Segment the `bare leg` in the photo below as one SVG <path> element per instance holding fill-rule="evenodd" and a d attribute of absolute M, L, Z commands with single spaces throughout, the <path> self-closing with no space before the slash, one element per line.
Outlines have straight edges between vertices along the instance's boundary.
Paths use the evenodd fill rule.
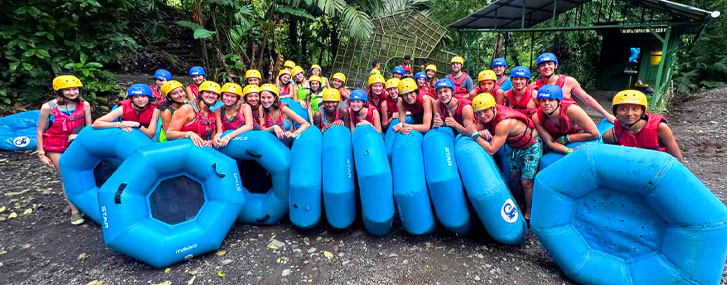
<path fill-rule="evenodd" d="M 56 170 L 59 171 L 59 160 L 62 154 L 62 153 L 49 152 L 45 154 L 51 159 L 51 160 Z M 69 205 L 72 214 L 78 213 L 80 211 L 69 201 L 64 188 L 63 183 L 61 183 L 61 185 L 65 201 Z"/>
<path fill-rule="evenodd" d="M 522 185 L 525 203 L 525 207 L 523 215 L 525 219 L 530 219 L 531 208 L 532 204 L 533 186 L 533 179 L 523 178 L 521 176 L 520 180 Z"/>
<path fill-rule="evenodd" d="M 518 204 L 524 204 L 523 201 L 524 196 L 523 193 L 520 181 L 520 172 L 514 172 L 514 171 L 510 173 L 510 177 L 508 185 L 510 187 L 510 191 L 513 196 L 515 200 L 519 202 Z"/>

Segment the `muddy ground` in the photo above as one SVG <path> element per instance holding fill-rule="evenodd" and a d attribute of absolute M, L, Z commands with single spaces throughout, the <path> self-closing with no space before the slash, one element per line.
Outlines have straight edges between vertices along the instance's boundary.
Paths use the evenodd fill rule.
<path fill-rule="evenodd" d="M 41 165 L 35 154 L 0 152 L 0 211 L 0 247 L 0 284 L 84 284 L 94 281 L 102 281 L 108 284 L 131 283 L 157 283 L 170 282 L 174 284 L 227 283 L 237 284 L 320 283 L 346 284 L 377 283 L 441 283 L 550 284 L 571 283 L 551 259 L 534 236 L 530 234 L 525 244 L 518 247 L 498 245 L 482 232 L 469 237 L 456 237 L 440 229 L 433 235 L 417 237 L 406 234 L 399 224 L 385 237 L 377 238 L 367 234 L 359 222 L 350 229 L 340 232 L 324 225 L 310 231 L 298 231 L 287 220 L 276 226 L 262 227 L 238 224 L 233 228 L 220 251 L 174 265 L 167 269 L 155 269 L 104 247 L 99 226 L 90 221 L 81 226 L 71 226 L 63 201 L 59 180 L 53 171 Z M 677 103 L 668 117 L 691 169 L 723 202 L 727 201 L 725 138 L 727 115 L 727 88 L 700 93 Z M 14 212 L 18 218 L 8 218 Z M 724 273 L 722 283 L 727 283 Z"/>

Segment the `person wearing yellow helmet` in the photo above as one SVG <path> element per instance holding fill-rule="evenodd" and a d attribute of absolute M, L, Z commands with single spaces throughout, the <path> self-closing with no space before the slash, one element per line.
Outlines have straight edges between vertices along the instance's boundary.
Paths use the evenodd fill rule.
<path fill-rule="evenodd" d="M 309 111 L 309 115 L 312 122 L 312 117 L 318 110 L 323 101 L 322 102 L 322 97 L 324 89 L 321 76 L 313 75 L 308 79 L 308 81 L 310 88 L 305 99 L 306 105 Z"/>
<path fill-rule="evenodd" d="M 330 87 L 338 89 L 340 94 L 342 98 L 342 102 L 346 103 L 348 102 L 348 98 L 351 91 L 345 86 L 346 80 L 346 76 L 342 73 L 339 72 L 334 74 L 331 79 L 330 86 L 329 84 Z"/>
<path fill-rule="evenodd" d="M 250 106 L 252 114 L 253 124 L 253 129 L 257 130 L 261 129 L 261 121 L 263 110 L 262 105 L 260 101 L 260 87 L 256 85 L 246 85 L 243 91 L 243 99 L 246 104 Z"/>
<path fill-rule="evenodd" d="M 159 105 L 160 115 L 162 126 L 161 132 L 159 138 L 159 142 L 167 141 L 166 138 L 166 132 L 174 112 L 186 103 L 187 96 L 186 95 L 183 84 L 176 80 L 172 80 L 164 83 L 161 87 L 161 93 L 166 99 L 163 104 Z"/>
<path fill-rule="evenodd" d="M 265 131 L 270 131 L 286 144 L 290 146 L 293 139 L 297 138 L 299 134 L 309 127 L 310 125 L 307 121 L 296 113 L 288 106 L 280 102 L 279 91 L 276 85 L 270 84 L 263 84 L 260 89 L 260 96 L 263 109 L 263 116 L 261 119 L 261 129 Z M 301 125 L 296 131 L 294 124 L 290 121 L 294 121 Z"/>
<path fill-rule="evenodd" d="M 284 61 L 284 69 L 287 69 L 291 71 L 292 73 L 292 69 L 296 66 L 296 63 L 291 60 L 288 60 Z"/>
<path fill-rule="evenodd" d="M 222 101 L 224 104 L 220 109 L 220 120 L 216 124 L 216 133 L 213 139 L 213 145 L 220 147 L 226 146 L 230 140 L 247 131 L 253 129 L 253 119 L 251 107 L 247 104 L 242 103 L 241 97 L 243 97 L 243 90 L 241 86 L 235 83 L 225 83 L 222 87 Z M 223 132 L 233 130 L 232 132 L 223 136 Z"/>
<path fill-rule="evenodd" d="M 206 80 L 206 72 L 204 68 L 200 66 L 193 66 L 189 71 L 189 75 L 192 81 L 192 83 L 185 88 L 185 92 L 187 95 L 188 100 L 192 101 L 198 98 L 200 84 Z"/>
<path fill-rule="evenodd" d="M 118 103 L 118 108 L 113 109 L 105 115 L 97 119 L 93 124 L 93 128 L 120 128 L 127 132 L 131 132 L 133 128 L 137 128 L 143 133 L 152 138 L 154 137 L 160 113 L 159 109 L 155 107 L 153 103 L 155 99 L 152 90 L 149 85 L 143 84 L 133 84 L 128 88 L 127 95 L 127 99 L 123 100 Z M 117 121 L 120 117 L 121 121 Z"/>
<path fill-rule="evenodd" d="M 256 69 L 248 69 L 245 74 L 246 85 L 257 85 L 259 86 L 262 82 L 262 75 L 260 71 Z"/>
<path fill-rule="evenodd" d="M 286 68 L 279 71 L 277 79 L 275 84 L 278 89 L 280 93 L 278 94 L 280 98 L 293 98 L 297 101 L 297 90 L 292 80 L 292 72 Z"/>
<path fill-rule="evenodd" d="M 434 88 L 436 83 L 438 79 L 436 77 L 437 70 L 437 66 L 433 64 L 427 64 L 425 68 L 426 80 L 430 87 Z"/>
<path fill-rule="evenodd" d="M 323 90 L 322 103 L 323 108 L 319 108 L 315 114 L 313 120 L 314 124 L 323 132 L 324 132 L 333 126 L 345 126 L 350 129 L 349 117 L 348 110 L 339 104 L 341 100 L 338 90 L 333 88 L 327 88 Z"/>
<path fill-rule="evenodd" d="M 492 94 L 495 98 L 498 104 L 504 104 L 505 92 L 499 88 L 500 87 L 496 84 L 497 76 L 495 72 L 491 70 L 482 70 L 478 75 L 478 84 L 469 94 L 469 99 L 471 100 L 477 95 L 483 93 L 488 93 Z"/>
<path fill-rule="evenodd" d="M 373 106 L 377 107 L 380 112 L 381 116 L 381 122 L 383 128 L 388 130 L 389 124 L 394 120 L 392 119 L 398 118 L 398 104 L 400 100 L 399 91 L 398 87 L 401 80 L 398 78 L 391 78 L 387 80 L 385 86 L 386 90 L 384 98 L 379 100 L 375 102 L 370 101 Z"/>
<path fill-rule="evenodd" d="M 536 60 L 537 65 L 541 78 L 535 82 L 536 88 L 539 88 L 547 84 L 555 84 L 562 88 L 564 97 L 563 101 L 571 103 L 575 102 L 571 95 L 575 96 L 583 102 L 589 107 L 597 111 L 605 118 L 606 118 L 613 123 L 616 118 L 601 106 L 599 102 L 596 100 L 583 89 L 580 84 L 575 78 L 565 75 L 556 73 L 559 63 L 555 55 L 551 53 L 542 53 Z"/>
<path fill-rule="evenodd" d="M 648 110 L 648 102 L 645 94 L 637 90 L 623 90 L 616 94 L 613 99 L 613 112 L 617 118 L 614 123 L 614 127 L 603 134 L 603 143 L 614 144 L 630 147 L 635 147 L 655 150 L 668 153 L 684 164 L 684 160 L 671 128 L 668 126 L 666 118 L 660 115 L 647 112 Z"/>
<path fill-rule="evenodd" d="M 322 83 L 321 81 L 323 87 L 327 88 L 331 86 L 328 78 L 324 76 L 323 75 L 321 66 L 317 64 L 313 64 L 311 67 L 311 74 L 314 75 L 318 76 L 322 79 Z"/>
<path fill-rule="evenodd" d="M 292 74 L 292 78 L 299 91 L 303 88 L 309 88 L 308 84 L 304 69 L 300 66 L 297 66 L 292 69 L 291 74 Z"/>
<path fill-rule="evenodd" d="M 515 193 L 522 191 L 524 199 L 523 215 L 527 222 L 530 218 L 532 199 L 533 179 L 538 169 L 538 165 L 543 153 L 542 144 L 532 120 L 522 113 L 503 105 L 496 104 L 494 97 L 490 94 L 484 93 L 475 97 L 472 103 L 473 110 L 477 119 L 475 132 L 470 135 L 490 155 L 495 154 L 504 144 L 508 145 L 507 151 L 510 162 L 511 175 L 510 179 L 513 183 L 510 188 Z"/>
<path fill-rule="evenodd" d="M 213 111 L 209 108 L 215 105 L 222 91 L 220 85 L 211 81 L 204 81 L 199 88 L 199 98 L 191 101 L 178 109 L 173 115 L 166 134 L 168 140 L 188 138 L 198 147 L 213 145 L 212 140 L 215 136 L 216 128 L 216 122 L 220 120 L 220 107 Z"/>
<path fill-rule="evenodd" d="M 403 134 L 407 134 L 414 130 L 425 134 L 431 128 L 432 112 L 432 100 L 429 96 L 425 96 L 418 92 L 417 91 L 417 85 L 413 78 L 406 78 L 400 81 L 398 88 L 401 100 L 397 103 L 398 114 L 398 118 L 406 118 L 407 112 L 412 116 L 412 123 L 408 124 L 401 120 L 398 125 L 394 126 L 393 130 Z"/>
<path fill-rule="evenodd" d="M 438 100 L 434 101 L 433 110 L 433 122 L 432 127 L 437 128 L 443 126 L 447 126 L 453 128 L 462 134 L 470 136 L 474 131 L 474 116 L 470 100 L 463 98 L 455 98 L 453 95 L 454 85 L 449 78 L 442 78 L 435 84 L 435 89 L 438 94 Z"/>
<path fill-rule="evenodd" d="M 370 104 L 376 107 L 380 107 L 379 106 L 386 96 L 385 89 L 385 81 L 384 77 L 378 74 L 374 74 L 369 77 L 367 81 L 367 87 L 366 91 L 369 98 L 369 104 Z"/>
<path fill-rule="evenodd" d="M 474 89 L 473 82 L 470 76 L 462 70 L 464 66 L 464 60 L 461 56 L 456 56 L 451 59 L 450 64 L 452 73 L 447 76 L 453 83 L 455 87 L 454 92 L 454 96 L 457 98 L 467 98 L 469 93 Z"/>
<path fill-rule="evenodd" d="M 37 132 L 37 155 L 43 164 L 55 170 L 59 169 L 58 162 L 61 156 L 75 138 L 77 134 L 84 126 L 91 125 L 91 108 L 90 104 L 81 99 L 80 95 L 83 85 L 79 79 L 72 75 L 61 75 L 53 78 L 52 85 L 55 95 L 54 99 L 43 104 L 40 110 Z M 82 224 L 84 220 L 78 209 L 67 199 L 62 182 L 61 184 L 65 199 L 71 210 L 71 224 L 76 225 Z"/>
<path fill-rule="evenodd" d="M 567 102 L 563 102 L 562 89 L 556 85 L 546 85 L 541 87 L 537 94 L 537 99 L 540 106 L 535 114 L 532 118 L 537 130 L 546 146 L 550 150 L 565 154 L 570 154 L 573 150 L 565 145 L 571 142 L 578 142 L 596 140 L 599 136 L 599 132 L 596 125 L 586 112 L 576 104 Z"/>

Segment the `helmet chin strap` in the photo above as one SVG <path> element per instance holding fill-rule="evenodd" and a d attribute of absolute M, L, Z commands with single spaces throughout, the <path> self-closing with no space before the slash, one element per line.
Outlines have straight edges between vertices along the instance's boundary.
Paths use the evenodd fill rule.
<path fill-rule="evenodd" d="M 557 110 L 561 107 L 561 103 L 560 100 L 556 108 L 551 112 L 547 113 L 547 116 L 550 116 L 557 111 L 559 111 Z"/>
<path fill-rule="evenodd" d="M 645 114 L 642 114 L 639 118 L 638 120 L 633 123 L 629 124 L 623 124 L 629 129 L 631 129 L 631 127 L 639 122 L 644 119 Z"/>

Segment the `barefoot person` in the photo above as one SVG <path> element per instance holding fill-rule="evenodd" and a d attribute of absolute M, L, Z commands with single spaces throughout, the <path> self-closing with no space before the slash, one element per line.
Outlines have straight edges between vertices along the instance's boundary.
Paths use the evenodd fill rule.
<path fill-rule="evenodd" d="M 455 87 L 454 94 L 455 98 L 466 98 L 468 95 L 474 88 L 472 80 L 468 74 L 462 71 L 462 69 L 464 66 L 464 60 L 461 56 L 456 56 L 451 59 L 450 64 L 452 73 L 447 76 L 453 83 Z"/>
<path fill-rule="evenodd" d="M 511 181 L 513 181 L 513 190 L 522 189 L 525 201 L 523 215 L 527 222 L 530 218 L 533 186 L 533 180 L 538 168 L 539 161 L 542 156 L 542 144 L 532 121 L 522 113 L 502 105 L 497 105 L 492 95 L 488 94 L 480 94 L 474 98 L 472 106 L 477 119 L 476 134 L 473 134 L 479 144 L 488 154 L 493 155 L 505 144 L 509 145 L 507 155 L 510 159 Z"/>
<path fill-rule="evenodd" d="M 197 147 L 208 146 L 212 146 L 212 138 L 214 137 L 216 129 L 216 123 L 220 118 L 220 112 L 219 108 L 214 111 L 210 111 L 210 107 L 214 106 L 218 98 L 222 88 L 217 83 L 210 81 L 203 81 L 199 88 L 199 98 L 184 105 L 176 111 L 173 115 L 166 134 L 168 140 L 172 140 L 184 138 L 189 138 Z"/>
<path fill-rule="evenodd" d="M 188 85 L 185 89 L 185 92 L 187 95 L 188 100 L 192 101 L 197 99 L 199 95 L 199 90 L 200 84 L 205 81 L 206 73 L 203 67 L 199 66 L 195 66 L 189 69 L 189 75 L 192 80 L 192 84 Z"/>
<path fill-rule="evenodd" d="M 302 132 L 310 126 L 308 122 L 297 114 L 286 105 L 281 103 L 278 93 L 278 88 L 272 84 L 263 84 L 260 89 L 260 97 L 263 110 L 263 116 L 261 120 L 261 124 L 262 130 L 271 132 L 288 146 L 292 145 L 292 141 Z M 301 127 L 296 130 L 294 125 L 291 121 L 297 122 Z"/>
<path fill-rule="evenodd" d="M 355 127 L 362 125 L 371 125 L 380 133 L 382 132 L 382 128 L 379 114 L 375 107 L 369 104 L 368 103 L 368 97 L 365 91 L 361 89 L 356 89 L 351 92 L 349 102 L 350 128 L 353 133 Z"/>
<path fill-rule="evenodd" d="M 163 84 L 161 88 L 161 92 L 166 98 L 165 102 L 158 107 L 160 111 L 160 116 L 162 127 L 159 137 L 159 142 L 167 141 L 166 136 L 166 130 L 167 130 L 172 117 L 175 111 L 185 104 L 187 98 L 185 93 L 183 84 L 175 80 L 171 80 Z"/>
<path fill-rule="evenodd" d="M 313 120 L 314 124 L 323 132 L 324 132 L 333 126 L 341 126 L 343 125 L 350 129 L 349 115 L 348 112 L 340 103 L 341 99 L 337 89 L 327 88 L 323 91 L 322 101 L 322 105 L 315 114 Z"/>
<path fill-rule="evenodd" d="M 499 88 L 500 87 L 496 84 L 497 76 L 495 72 L 491 70 L 482 70 L 478 75 L 478 84 L 469 94 L 468 99 L 471 101 L 475 96 L 483 93 L 487 93 L 491 94 L 495 97 L 497 104 L 504 104 L 505 100 L 505 92 Z"/>
<path fill-rule="evenodd" d="M 458 99 L 453 97 L 454 84 L 447 78 L 443 78 L 438 81 L 435 86 L 439 100 L 435 102 L 433 107 L 434 111 L 432 128 L 444 126 L 452 127 L 460 133 L 471 137 L 475 131 L 474 126 L 474 115 L 470 101 L 465 98 Z"/>
<path fill-rule="evenodd" d="M 578 81 L 572 77 L 555 73 L 559 65 L 557 57 L 551 53 L 542 53 L 536 60 L 539 73 L 543 77 L 535 82 L 537 89 L 547 84 L 555 84 L 562 88 L 564 97 L 563 101 L 574 102 L 572 95 L 584 102 L 584 104 L 600 113 L 603 117 L 607 118 L 610 122 L 614 122 L 615 117 L 606 111 L 596 100 L 583 90 Z"/>
<path fill-rule="evenodd" d="M 497 77 L 496 85 L 503 91 L 507 91 L 513 88 L 512 83 L 509 78 L 505 73 L 507 67 L 507 63 L 505 58 L 495 58 L 492 63 L 492 70 L 496 73 Z"/>
<path fill-rule="evenodd" d="M 412 130 L 420 132 L 423 134 L 427 132 L 431 128 L 432 112 L 432 100 L 429 96 L 425 96 L 417 92 L 417 85 L 413 78 L 404 78 L 398 85 L 400 99 L 397 104 L 398 114 L 398 118 L 405 118 L 408 112 L 412 118 L 412 123 L 410 124 L 400 121 L 398 125 L 393 127 L 393 130 L 405 134 L 409 134 Z"/>
<path fill-rule="evenodd" d="M 648 113 L 648 102 L 645 94 L 640 91 L 634 90 L 623 90 L 615 95 L 613 99 L 613 111 L 616 115 L 617 119 L 614 123 L 614 127 L 603 134 L 603 139 L 604 143 L 655 150 L 669 153 L 681 162 L 684 163 L 683 157 L 671 129 L 667 124 L 667 119 L 658 114 Z"/>
<path fill-rule="evenodd" d="M 214 145 L 222 147 L 227 145 L 231 139 L 253 128 L 253 118 L 251 108 L 248 104 L 242 103 L 243 90 L 241 86 L 235 83 L 225 83 L 222 87 L 222 101 L 224 104 L 220 109 L 220 119 L 216 123 L 217 132 L 213 140 Z M 226 130 L 233 130 L 233 132 L 223 135 Z"/>
<path fill-rule="evenodd" d="M 42 105 L 39 120 L 37 131 L 37 153 L 40 160 L 43 164 L 58 171 L 58 163 L 61 156 L 68 147 L 79 131 L 85 126 L 91 124 L 91 109 L 90 104 L 84 101 L 79 97 L 83 86 L 81 82 L 77 77 L 70 75 L 62 75 L 54 78 L 52 85 L 56 98 Z M 62 182 L 61 185 L 66 203 L 69 205 L 71 213 L 71 224 L 78 225 L 84 222 L 82 215 L 76 207 L 68 200 Z"/>
<path fill-rule="evenodd" d="M 535 86 L 529 83 L 531 76 L 530 70 L 526 67 L 522 66 L 517 66 L 511 70 L 511 74 L 510 76 L 513 84 L 513 88 L 505 92 L 505 105 L 531 118 L 537 110 L 537 107 Z"/>
<path fill-rule="evenodd" d="M 128 88 L 127 95 L 128 99 L 123 100 L 119 103 L 119 107 L 99 118 L 93 124 L 93 128 L 120 128 L 127 132 L 131 132 L 133 128 L 137 128 L 149 137 L 153 139 L 156 129 L 157 123 L 160 113 L 159 109 L 155 108 L 153 103 L 155 99 L 153 95 L 150 86 L 143 84 L 134 84 Z M 121 122 L 115 121 L 121 117 Z"/>
<path fill-rule="evenodd" d="M 570 154 L 573 150 L 565 145 L 572 142 L 590 141 L 598 139 L 599 133 L 596 125 L 582 108 L 575 104 L 563 101 L 562 89 L 556 85 L 545 85 L 538 90 L 537 99 L 540 106 L 533 118 L 537 130 L 547 148 L 553 151 L 565 154 Z"/>

